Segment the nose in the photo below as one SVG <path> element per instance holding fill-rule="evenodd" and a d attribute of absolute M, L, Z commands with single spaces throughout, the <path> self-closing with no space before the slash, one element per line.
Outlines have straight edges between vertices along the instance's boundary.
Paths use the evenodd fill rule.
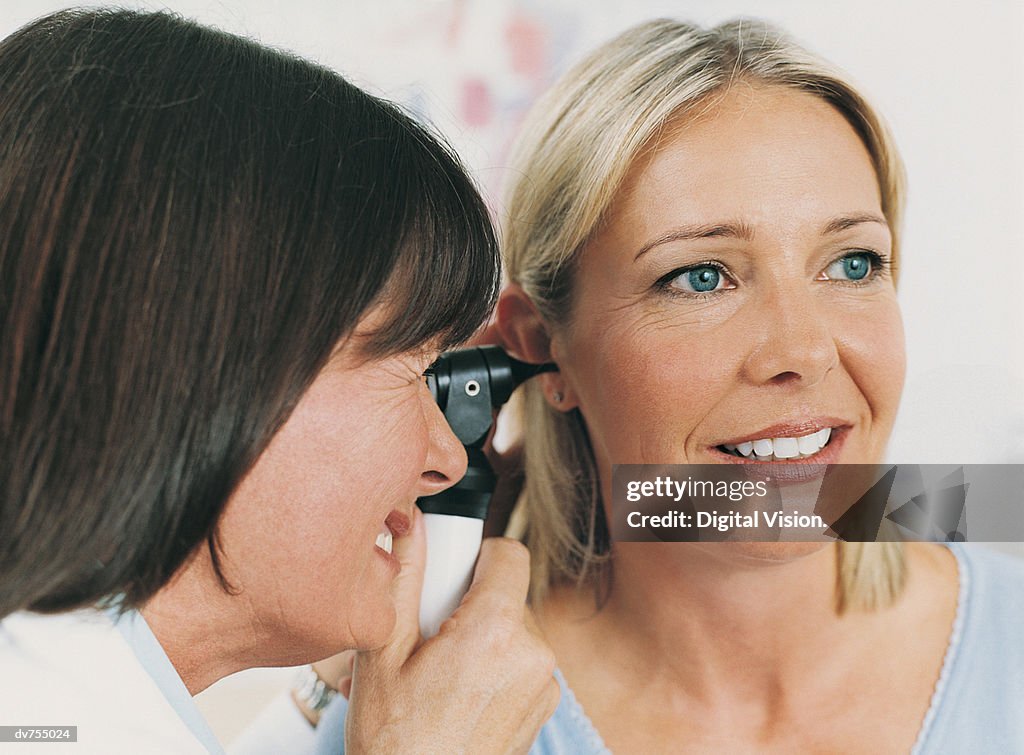
<path fill-rule="evenodd" d="M 786 288 L 777 288 L 767 293 L 755 312 L 756 324 L 752 324 L 760 336 L 755 346 L 748 356 L 745 366 L 746 377 L 755 384 L 794 385 L 809 387 L 816 385 L 840 362 L 835 332 L 814 291 L 797 284 Z"/>
<path fill-rule="evenodd" d="M 421 396 L 424 414 L 428 429 L 428 452 L 420 478 L 418 496 L 434 495 L 452 486 L 465 475 L 467 468 L 467 457 L 465 449 L 453 432 L 429 390 L 424 386 Z"/>

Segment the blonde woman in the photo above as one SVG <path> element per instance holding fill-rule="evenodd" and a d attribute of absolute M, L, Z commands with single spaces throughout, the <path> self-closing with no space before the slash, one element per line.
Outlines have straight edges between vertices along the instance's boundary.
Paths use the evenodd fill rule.
<path fill-rule="evenodd" d="M 499 325 L 509 347 L 522 358 L 557 361 L 561 371 L 528 385 L 523 407 L 527 480 L 515 524 L 533 554 L 533 604 L 557 657 L 563 680 L 563 703 L 536 746 L 542 752 L 1024 752 L 1024 654 L 1015 633 L 1024 617 L 1014 598 L 1024 586 L 1024 569 L 985 552 L 932 545 L 787 543 L 665 544 L 608 542 L 612 463 L 880 462 L 895 418 L 904 374 L 904 337 L 895 293 L 904 176 L 895 147 L 879 117 L 842 75 L 765 23 L 739 20 L 709 30 L 664 19 L 637 26 L 597 49 L 537 104 L 519 145 L 505 226 L 504 255 L 511 284 L 499 303 Z"/>
<path fill-rule="evenodd" d="M 633 28 L 594 51 L 537 103 L 519 145 L 505 220 L 504 252 L 510 283 L 499 302 L 499 327 L 507 347 L 527 361 L 557 361 L 561 371 L 528 384 L 523 403 L 526 485 L 511 526 L 532 550 L 532 605 L 558 659 L 562 701 L 533 748 L 536 753 L 1024 752 L 1024 655 L 1017 635 L 1024 613 L 1015 597 L 1024 585 L 1021 566 L 984 552 L 935 545 L 780 543 L 656 544 L 609 541 L 611 466 L 616 463 L 802 463 L 791 453 L 824 463 L 881 461 L 899 404 L 904 372 L 903 334 L 896 294 L 903 181 L 899 157 L 882 121 L 844 77 L 764 23 L 743 20 L 708 29 L 662 19 Z M 344 703 L 329 711 L 320 725 L 322 752 L 339 750 Z"/>

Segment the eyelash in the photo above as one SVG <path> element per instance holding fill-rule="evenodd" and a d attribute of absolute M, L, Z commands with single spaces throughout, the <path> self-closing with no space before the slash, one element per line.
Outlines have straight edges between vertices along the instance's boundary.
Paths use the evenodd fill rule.
<path fill-rule="evenodd" d="M 871 263 L 871 271 L 865 278 L 858 280 L 828 279 L 833 282 L 855 286 L 863 286 L 880 279 L 886 279 L 890 277 L 892 269 L 892 262 L 890 257 L 870 249 L 852 249 L 845 252 L 828 263 L 825 268 L 826 270 L 834 264 L 847 257 L 860 254 L 868 257 Z"/>
<path fill-rule="evenodd" d="M 654 287 L 665 294 L 690 300 L 707 300 L 718 296 L 736 288 L 735 279 L 724 265 L 714 260 L 707 260 L 675 269 L 657 280 Z M 825 271 L 835 263 L 847 257 L 860 254 L 867 256 L 871 263 L 870 274 L 861 280 L 825 279 L 831 282 L 859 287 L 873 282 L 881 278 L 887 278 L 891 275 L 892 263 L 889 257 L 873 250 L 860 248 L 847 250 L 827 263 L 824 268 Z M 729 287 L 706 292 L 687 292 L 671 285 L 678 277 L 691 271 L 707 267 L 713 268 L 733 284 Z"/>
<path fill-rule="evenodd" d="M 656 280 L 656 288 L 669 295 L 692 300 L 696 299 L 701 300 L 712 298 L 735 288 L 735 281 L 725 266 L 713 260 L 708 260 L 676 269 Z M 707 292 L 690 292 L 681 290 L 671 285 L 674 280 L 687 273 L 700 268 L 712 268 L 734 283 L 731 288 L 719 289 Z"/>

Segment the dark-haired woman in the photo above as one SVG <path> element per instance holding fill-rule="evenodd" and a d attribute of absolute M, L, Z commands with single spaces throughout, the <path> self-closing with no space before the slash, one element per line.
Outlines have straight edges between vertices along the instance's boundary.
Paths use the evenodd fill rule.
<path fill-rule="evenodd" d="M 300 664 L 350 648 L 362 649 L 351 747 L 408 751 L 424 740 L 437 750 L 477 752 L 526 748 L 558 700 L 551 653 L 526 624 L 527 553 L 510 540 L 485 543 L 474 584 L 454 623 L 421 648 L 415 622 L 425 546 L 415 498 L 445 489 L 464 473 L 465 458 L 420 377 L 440 350 L 463 340 L 484 320 L 494 300 L 499 266 L 485 207 L 454 157 L 411 120 L 326 69 L 169 15 L 100 10 L 59 13 L 32 23 L 0 43 L 0 614 L 0 725 L 75 725 L 81 752 L 169 752 L 220 751 L 190 697 L 228 674 L 250 667 Z"/>

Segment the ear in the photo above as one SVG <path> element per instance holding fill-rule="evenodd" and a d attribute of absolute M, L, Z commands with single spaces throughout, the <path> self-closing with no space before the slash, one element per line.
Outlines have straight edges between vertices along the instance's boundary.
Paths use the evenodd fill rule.
<path fill-rule="evenodd" d="M 502 292 L 497 305 L 497 328 L 504 346 L 511 356 L 526 362 L 537 364 L 553 361 L 557 363 L 557 349 L 552 348 L 552 339 L 547 324 L 530 298 L 519 284 L 514 282 L 508 284 Z M 550 406 L 560 411 L 567 411 L 578 406 L 577 398 L 566 375 L 562 371 L 555 373 L 546 373 L 534 379 L 540 382 L 544 394 Z"/>
<path fill-rule="evenodd" d="M 530 298 L 519 284 L 514 282 L 508 284 L 502 291 L 498 301 L 496 325 L 504 346 L 511 356 L 530 363 L 543 363 L 551 360 L 550 341 L 546 324 Z"/>

